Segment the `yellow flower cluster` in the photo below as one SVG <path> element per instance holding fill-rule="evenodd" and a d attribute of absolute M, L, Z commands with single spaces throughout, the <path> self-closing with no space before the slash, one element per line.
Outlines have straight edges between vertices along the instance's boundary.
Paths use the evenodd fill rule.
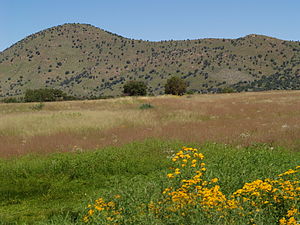
<path fill-rule="evenodd" d="M 300 166 L 297 166 L 295 171 L 291 169 L 279 175 L 279 179 L 269 179 L 261 180 L 259 179 L 249 183 L 245 183 L 243 187 L 233 193 L 230 197 L 226 197 L 221 191 L 220 186 L 215 184 L 219 180 L 216 178 L 209 180 L 205 178 L 206 169 L 203 160 L 205 156 L 196 149 L 183 147 L 172 159 L 175 165 L 171 173 L 166 174 L 173 186 L 166 188 L 163 192 L 164 197 L 162 201 L 158 202 L 156 208 L 152 205 L 152 209 L 159 213 L 164 209 L 173 212 L 181 212 L 182 216 L 189 214 L 187 210 L 191 208 L 199 207 L 205 211 L 209 211 L 214 210 L 218 212 L 223 212 L 223 216 L 230 210 L 238 210 L 239 215 L 248 216 L 261 211 L 267 207 L 277 211 L 284 204 L 295 206 L 295 204 L 300 202 L 300 186 L 298 180 L 290 180 L 284 179 L 285 176 L 297 173 Z M 295 216 L 298 212 L 294 207 L 292 211 L 288 211 L 286 218 L 284 216 L 279 222 L 282 224 L 294 224 Z M 285 208 L 282 212 L 287 212 Z"/>
<path fill-rule="evenodd" d="M 300 208 L 300 183 L 298 178 L 300 166 L 289 170 L 279 175 L 274 179 L 258 179 L 252 182 L 247 183 L 227 197 L 222 193 L 218 178 L 207 179 L 207 170 L 204 161 L 204 155 L 197 149 L 184 147 L 171 158 L 174 165 L 166 176 L 167 187 L 163 190 L 160 201 L 152 201 L 144 208 L 148 208 L 141 214 L 145 215 L 150 214 L 159 219 L 170 219 L 172 215 L 178 216 L 179 215 L 184 218 L 193 214 L 198 214 L 199 210 L 209 216 L 218 216 L 222 218 L 229 215 L 239 215 L 235 218 L 240 219 L 242 215 L 250 224 L 254 224 L 258 213 L 268 215 L 273 212 L 276 213 L 276 222 L 282 225 L 295 225 L 300 219 L 299 206 Z M 102 198 L 97 199 L 93 205 L 89 205 L 87 212 L 83 219 L 86 223 L 109 224 L 120 224 L 126 213 L 117 203 L 121 196 L 116 194 L 114 201 L 105 202 Z"/>
<path fill-rule="evenodd" d="M 288 211 L 286 217 L 284 217 L 279 220 L 279 224 L 282 225 L 295 225 L 299 224 L 296 219 L 295 216 L 300 216 L 300 213 L 298 209 L 294 208 L 293 208 L 289 210 Z"/>
<path fill-rule="evenodd" d="M 204 180 L 203 177 L 206 171 L 205 164 L 202 160 L 204 159 L 204 155 L 198 152 L 198 149 L 192 148 L 188 148 L 184 147 L 171 159 L 177 166 L 172 173 L 167 174 L 167 178 L 174 179 L 172 178 L 178 179 L 180 185 L 176 188 L 171 187 L 164 190 L 163 193 L 168 196 L 165 200 L 165 202 L 169 201 L 172 203 L 172 207 L 170 207 L 173 211 L 185 208 L 187 206 L 201 204 L 203 207 L 212 208 L 224 202 L 225 197 L 220 191 L 220 185 L 212 185 L 218 181 L 217 177 L 209 181 Z"/>
<path fill-rule="evenodd" d="M 272 179 L 256 180 L 250 183 L 246 183 L 242 188 L 233 193 L 232 198 L 239 198 L 243 200 L 243 202 L 250 202 L 252 206 L 273 205 L 280 203 L 286 200 L 296 201 L 300 199 L 300 188 L 298 179 L 295 181 L 285 180 L 282 178 L 278 179 L 270 180 Z M 287 172 L 292 171 L 289 170 L 283 174 L 288 174 Z"/>
<path fill-rule="evenodd" d="M 93 222 L 106 223 L 113 222 L 111 223 L 118 221 L 122 216 L 122 209 L 123 208 L 119 209 L 116 207 L 116 203 L 112 201 L 106 202 L 105 202 L 103 198 L 100 198 L 94 201 L 96 202 L 93 205 L 89 204 L 88 207 L 87 214 L 83 217 L 83 221 L 87 223 L 89 222 Z M 120 195 L 115 195 L 115 199 L 117 199 L 121 197 Z M 100 221 L 94 221 L 100 218 L 104 220 L 104 221 L 98 220 Z M 101 216 L 98 215 L 101 214 Z"/>

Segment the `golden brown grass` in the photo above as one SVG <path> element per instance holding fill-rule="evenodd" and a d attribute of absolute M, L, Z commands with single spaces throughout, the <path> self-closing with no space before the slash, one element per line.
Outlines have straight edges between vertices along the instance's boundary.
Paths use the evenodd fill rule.
<path fill-rule="evenodd" d="M 197 142 L 213 141 L 239 145 L 248 145 L 258 142 L 264 142 L 276 145 L 282 145 L 296 150 L 300 150 L 300 91 L 275 91 L 271 92 L 226 94 L 210 95 L 198 95 L 178 97 L 174 96 L 146 97 L 135 98 L 131 97 L 103 100 L 46 103 L 44 108 L 39 111 L 31 110 L 34 103 L 22 104 L 0 104 L 0 156 L 20 155 L 30 152 L 47 153 L 55 151 L 71 151 L 77 149 L 91 149 L 111 145 L 118 145 L 151 137 Z M 142 110 L 138 107 L 144 103 L 149 103 L 153 105 L 153 109 Z"/>

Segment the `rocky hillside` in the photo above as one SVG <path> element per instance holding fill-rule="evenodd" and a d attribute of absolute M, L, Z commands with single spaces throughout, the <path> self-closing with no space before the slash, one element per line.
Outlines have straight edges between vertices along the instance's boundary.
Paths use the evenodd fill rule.
<path fill-rule="evenodd" d="M 194 91 L 202 93 L 219 91 L 229 87 L 241 91 L 280 89 L 300 89 L 300 42 L 285 41 L 261 35 L 250 35 L 236 39 L 208 39 L 154 42 L 128 39 L 87 24 L 66 24 L 44 30 L 29 36 L 0 53 L 0 97 L 21 96 L 27 88 L 58 88 L 73 96 L 84 97 L 115 95 L 121 95 L 124 82 L 131 79 L 141 80 L 147 82 L 150 94 L 163 94 L 166 81 L 170 76 L 176 75 L 185 79 L 189 85 L 188 89 Z"/>

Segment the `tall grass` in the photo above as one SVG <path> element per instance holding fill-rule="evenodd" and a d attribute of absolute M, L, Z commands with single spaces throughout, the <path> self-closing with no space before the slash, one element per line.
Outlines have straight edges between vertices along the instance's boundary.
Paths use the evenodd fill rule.
<path fill-rule="evenodd" d="M 120 126 L 126 126 L 131 127 L 145 125 L 149 126 L 153 125 L 154 117 L 148 112 L 141 112 L 137 110 L 132 110 L 116 111 L 108 110 L 96 111 L 88 110 L 74 111 L 68 110 L 70 111 L 61 111 L 55 112 L 47 111 L 27 112 L 29 113 L 11 114 L 5 115 L 0 118 L 0 135 L 5 136 L 15 136 L 28 137 L 38 135 L 46 135 L 55 134 L 60 132 L 77 133 L 82 133 L 87 130 L 98 131 Z"/>
<path fill-rule="evenodd" d="M 187 142 L 199 142 L 209 141 L 246 146 L 258 142 L 284 146 L 297 151 L 300 145 L 299 143 L 300 129 L 298 125 L 300 121 L 300 106 L 298 102 L 300 91 L 279 92 L 226 94 L 214 95 L 194 95 L 189 98 L 185 96 L 181 97 L 163 96 L 157 97 L 130 97 L 102 100 L 64 102 L 47 102 L 41 110 L 34 110 L 35 103 L 0 104 L 0 156 L 9 157 L 16 154 L 21 155 L 30 152 L 37 152 L 44 153 L 62 151 L 68 151 L 76 145 L 83 149 L 95 149 L 103 146 L 114 145 L 119 145 L 147 138 L 161 138 L 181 140 Z M 156 106 L 150 110 L 139 110 L 142 105 Z"/>
<path fill-rule="evenodd" d="M 54 154 L 47 156 L 38 156 L 30 155 L 19 158 L 0 161 L 0 221 L 4 224 L 73 224 L 80 223 L 87 205 L 101 196 L 108 199 L 114 195 L 119 194 L 126 199 L 128 206 L 134 208 L 134 204 L 141 205 L 157 199 L 164 185 L 166 172 L 171 165 L 170 159 L 177 150 L 188 143 L 153 140 L 137 142 L 118 147 L 110 147 L 88 152 L 76 151 L 72 153 Z M 208 179 L 218 177 L 223 192 L 227 194 L 242 187 L 244 183 L 263 178 L 272 177 L 290 168 L 295 167 L 300 160 L 300 153 L 272 147 L 268 145 L 257 145 L 246 148 L 236 148 L 226 145 L 211 143 L 203 145 L 189 143 L 188 145 L 199 149 L 206 157 Z M 152 224 L 145 217 L 144 224 Z"/>

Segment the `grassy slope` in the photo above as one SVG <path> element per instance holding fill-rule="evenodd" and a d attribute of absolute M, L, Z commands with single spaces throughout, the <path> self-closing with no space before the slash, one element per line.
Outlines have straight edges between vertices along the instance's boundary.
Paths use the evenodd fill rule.
<path fill-rule="evenodd" d="M 81 217 L 83 210 L 90 201 L 100 196 L 109 196 L 117 193 L 131 198 L 132 201 L 142 203 L 156 198 L 155 193 L 158 193 L 165 178 L 166 169 L 170 166 L 170 156 L 184 144 L 177 142 L 166 142 L 155 140 L 148 140 L 144 142 L 133 143 L 120 147 L 111 147 L 91 152 L 81 152 L 62 154 L 56 154 L 45 157 L 29 156 L 12 160 L 0 160 L 0 224 L 40 224 L 71 224 Z M 300 160 L 299 152 L 290 152 L 286 150 L 277 148 L 273 149 L 264 144 L 243 149 L 236 149 L 226 145 L 208 144 L 199 146 L 190 142 L 189 146 L 198 147 L 206 157 L 208 173 L 210 177 L 219 177 L 222 191 L 229 193 L 241 187 L 244 182 L 260 178 L 271 177 L 297 165 Z"/>
<path fill-rule="evenodd" d="M 200 91 L 218 87 L 225 87 L 243 81 L 251 81 L 259 79 L 264 75 L 268 76 L 277 72 L 294 75 L 299 73 L 300 43 L 284 41 L 269 37 L 257 35 L 249 35 L 243 38 L 235 39 L 208 39 L 177 41 L 169 41 L 153 42 L 127 39 L 92 26 L 81 24 L 66 24 L 61 26 L 53 27 L 27 37 L 4 51 L 0 53 L 0 96 L 7 96 L 21 95 L 26 88 L 49 87 L 60 88 L 72 95 L 82 96 L 117 95 L 121 93 L 124 81 L 131 79 L 145 80 L 148 84 L 150 93 L 159 94 L 164 92 L 163 87 L 167 78 L 173 75 L 183 76 L 189 83 L 189 88 Z"/>

